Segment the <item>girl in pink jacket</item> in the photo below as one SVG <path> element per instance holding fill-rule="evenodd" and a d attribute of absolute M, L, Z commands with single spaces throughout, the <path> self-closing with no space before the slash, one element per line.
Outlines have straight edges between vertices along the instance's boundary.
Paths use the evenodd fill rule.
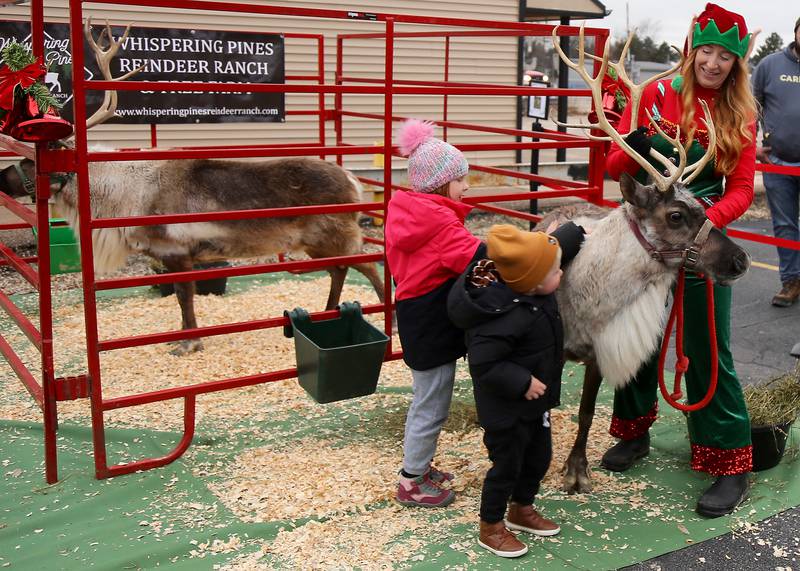
<path fill-rule="evenodd" d="M 395 283 L 395 296 L 398 330 L 406 363 L 411 369 L 413 381 L 413 396 L 406 420 L 403 463 L 396 498 L 400 504 L 427 507 L 448 506 L 454 499 L 454 491 L 439 487 L 442 483 L 453 478 L 452 474 L 441 472 L 431 466 L 441 429 L 448 416 L 454 381 L 456 360 L 465 355 L 464 333 L 450 322 L 446 307 L 447 297 L 452 284 L 470 263 L 486 256 L 485 245 L 465 228 L 464 220 L 471 207 L 462 203 L 461 198 L 469 188 L 466 178 L 469 167 L 463 154 L 450 144 L 433 137 L 434 124 L 413 119 L 404 123 L 398 135 L 401 152 L 408 157 L 408 179 L 413 192 L 400 191 L 394 194 L 388 207 L 385 235 L 386 258 Z"/>

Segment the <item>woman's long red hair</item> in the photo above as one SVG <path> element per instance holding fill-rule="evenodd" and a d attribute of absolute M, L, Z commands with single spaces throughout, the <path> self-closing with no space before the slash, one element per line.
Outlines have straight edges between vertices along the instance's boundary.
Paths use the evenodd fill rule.
<path fill-rule="evenodd" d="M 715 104 L 712 114 L 717 140 L 716 171 L 726 176 L 734 170 L 744 146 L 752 141 L 752 133 L 750 127 L 756 116 L 756 102 L 750 89 L 749 72 L 746 64 L 741 58 L 737 58 L 728 76 L 720 89 L 720 95 Z M 697 49 L 690 51 L 683 65 L 681 72 L 683 79 L 681 90 L 682 107 L 681 132 L 692 136 L 697 127 L 695 120 L 694 87 L 696 80 L 694 69 Z"/>

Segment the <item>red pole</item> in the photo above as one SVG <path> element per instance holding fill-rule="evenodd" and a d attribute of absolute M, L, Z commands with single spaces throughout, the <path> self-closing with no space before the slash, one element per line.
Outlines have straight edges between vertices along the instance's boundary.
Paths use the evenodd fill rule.
<path fill-rule="evenodd" d="M 41 144 L 37 144 L 36 153 L 36 215 L 38 234 L 37 240 L 39 305 L 40 319 L 42 383 L 43 391 L 43 423 L 45 458 L 45 474 L 47 483 L 55 483 L 58 479 L 56 436 L 57 424 L 57 406 L 55 396 L 55 388 L 53 356 L 52 309 L 50 262 L 49 211 L 49 176 L 42 173 Z M 44 57 L 44 15 L 43 0 L 33 0 L 31 8 L 32 53 L 37 57 Z"/>
<path fill-rule="evenodd" d="M 44 17 L 43 0 L 33 0 L 31 7 L 31 30 L 32 50 L 35 57 L 44 57 Z"/>
<path fill-rule="evenodd" d="M 96 477 L 101 478 L 107 474 L 107 465 L 102 404 L 101 372 L 99 358 L 92 238 L 90 226 L 92 219 L 89 197 L 89 188 L 87 136 L 86 122 L 85 81 L 82 71 L 78 71 L 73 77 L 76 171 L 78 198 L 80 249 L 82 272 L 84 311 L 88 373 L 91 391 L 90 395 L 91 415 Z M 84 70 L 83 16 L 81 0 L 70 0 L 70 37 L 72 49 L 73 69 Z"/>
<path fill-rule="evenodd" d="M 343 130 L 342 115 L 343 97 L 341 91 L 334 94 L 334 124 L 336 135 L 336 147 L 342 146 L 343 142 Z M 337 36 L 336 66 L 335 77 L 335 85 L 342 85 L 343 67 L 343 39 Z M 337 158 L 337 163 L 340 167 L 343 164 L 342 155 L 338 153 Z"/>
<path fill-rule="evenodd" d="M 49 175 L 41 173 L 43 163 L 39 151 L 41 146 L 37 144 L 36 177 L 36 205 L 38 236 L 37 244 L 39 291 L 39 326 L 41 338 L 41 363 L 43 394 L 43 414 L 46 482 L 51 483 L 58 482 L 56 433 L 58 425 L 53 350 L 52 292 L 51 283 L 49 219 Z"/>
<path fill-rule="evenodd" d="M 109 477 L 131 473 L 137 471 L 150 469 L 166 465 L 178 459 L 188 448 L 193 438 L 195 427 L 195 395 L 188 395 L 184 397 L 184 430 L 182 438 L 174 449 L 167 455 L 157 458 L 150 458 L 143 460 L 131 462 L 127 464 L 120 464 L 112 466 L 104 473 L 103 477 Z"/>
<path fill-rule="evenodd" d="M 384 212 L 388 212 L 388 205 L 391 198 L 392 188 L 392 156 L 391 149 L 392 145 L 393 89 L 394 21 L 391 17 L 386 19 L 385 64 L 384 122 L 384 163 L 383 184 Z M 386 350 L 388 356 L 392 351 L 392 309 L 393 305 L 392 296 L 392 278 L 384 253 L 384 292 L 385 298 L 384 319 L 385 332 L 389 338 Z"/>

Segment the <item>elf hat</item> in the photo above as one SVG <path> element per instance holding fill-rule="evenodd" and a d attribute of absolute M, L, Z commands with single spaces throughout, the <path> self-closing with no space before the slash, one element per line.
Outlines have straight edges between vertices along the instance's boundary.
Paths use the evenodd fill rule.
<path fill-rule="evenodd" d="M 748 32 L 745 20 L 741 15 L 729 11 L 713 3 L 707 3 L 703 12 L 698 16 L 692 32 L 692 49 L 704 45 L 718 45 L 722 47 L 741 58 L 746 56 L 751 36 Z"/>
<path fill-rule="evenodd" d="M 469 169 L 467 161 L 462 152 L 449 143 L 433 137 L 434 127 L 433 123 L 416 119 L 408 119 L 401 127 L 398 134 L 398 140 L 401 153 L 408 157 L 408 182 L 415 191 L 423 193 L 430 193 L 450 182 L 465 176 Z"/>
<path fill-rule="evenodd" d="M 513 225 L 492 225 L 487 235 L 487 255 L 494 261 L 495 267 L 508 287 L 518 293 L 528 293 L 543 282 L 556 263 L 560 249 L 557 239 L 542 232 L 528 232 L 520 230 Z"/>

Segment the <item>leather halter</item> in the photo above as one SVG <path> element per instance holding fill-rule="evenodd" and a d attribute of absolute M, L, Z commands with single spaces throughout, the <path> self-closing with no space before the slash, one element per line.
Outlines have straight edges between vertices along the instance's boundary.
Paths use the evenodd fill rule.
<path fill-rule="evenodd" d="M 672 249 L 658 250 L 644 237 L 638 224 L 629 217 L 626 217 L 630 228 L 634 235 L 642 246 L 653 260 L 663 263 L 667 258 L 677 258 L 683 260 L 683 266 L 690 270 L 694 269 L 699 259 L 700 250 L 706 241 L 711 230 L 714 226 L 710 220 L 706 219 L 695 237 L 691 246 L 684 249 Z"/>
<path fill-rule="evenodd" d="M 23 160 L 13 165 L 27 195 L 33 199 L 35 196 L 35 182 L 29 178 L 22 166 Z M 61 191 L 75 175 L 75 172 L 61 173 L 50 174 L 50 183 L 58 183 L 59 186 L 57 190 L 54 190 L 52 194 L 55 194 Z"/>
<path fill-rule="evenodd" d="M 23 186 L 23 188 L 27 195 L 33 197 L 35 193 L 35 184 L 27 175 L 21 165 L 21 162 L 13 164 L 14 168 Z"/>

